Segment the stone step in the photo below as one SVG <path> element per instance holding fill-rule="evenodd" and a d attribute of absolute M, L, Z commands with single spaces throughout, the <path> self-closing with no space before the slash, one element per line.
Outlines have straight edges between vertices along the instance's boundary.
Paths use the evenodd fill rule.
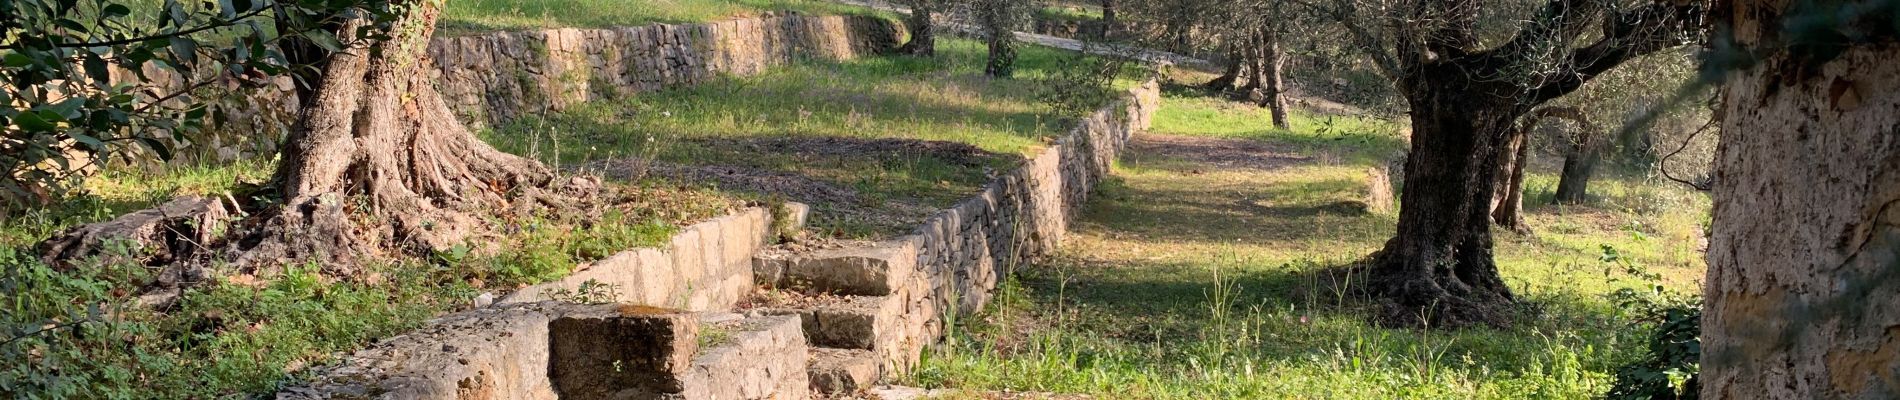
<path fill-rule="evenodd" d="M 845 295 L 881 296 L 899 293 L 915 274 L 917 257 L 915 247 L 906 242 L 892 242 L 869 247 L 823 249 L 795 255 L 759 255 L 754 257 L 753 264 L 756 283 L 762 286 L 811 292 Z"/>
<path fill-rule="evenodd" d="M 804 338 L 800 320 L 789 316 L 758 315 L 702 329 L 702 339 L 709 333 L 725 330 L 724 334 L 713 334 L 709 348 L 703 349 L 693 362 L 690 372 L 684 377 L 685 389 L 678 398 L 689 399 L 802 399 L 812 397 L 808 366 L 811 362 L 811 349 Z"/>
<path fill-rule="evenodd" d="M 799 317 L 808 338 L 813 346 L 823 348 L 870 351 L 876 358 L 880 374 L 906 373 L 917 361 L 924 346 L 934 341 L 942 327 L 935 304 L 924 297 L 907 294 L 886 296 L 854 296 L 826 297 L 809 301 L 796 307 L 765 307 L 756 309 L 751 312 L 768 315 L 794 315 Z"/>
<path fill-rule="evenodd" d="M 686 314 L 641 307 L 628 306 L 610 311 L 573 314 L 556 319 L 549 326 L 551 367 L 549 373 L 554 389 L 564 399 L 622 399 L 635 398 L 684 399 L 769 399 L 810 397 L 811 386 L 806 368 L 810 361 L 810 349 L 803 335 L 798 317 L 761 315 L 746 317 L 729 313 Z"/>
<path fill-rule="evenodd" d="M 834 396 L 860 393 L 871 388 L 874 383 L 879 379 L 880 363 L 877 355 L 867 350 L 834 349 L 828 348 L 813 348 L 811 363 L 808 368 L 810 380 L 816 393 L 825 396 Z"/>

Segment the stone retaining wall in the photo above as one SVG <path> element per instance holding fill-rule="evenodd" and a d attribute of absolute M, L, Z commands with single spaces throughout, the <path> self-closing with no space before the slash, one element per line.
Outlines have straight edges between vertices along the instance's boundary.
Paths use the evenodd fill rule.
<path fill-rule="evenodd" d="M 1134 132 L 1147 128 L 1159 102 L 1158 85 L 1152 81 L 1130 91 L 1123 100 L 1080 119 L 1076 127 L 1015 170 L 997 177 L 979 194 L 937 214 L 911 234 L 864 248 L 829 249 L 789 256 L 755 251 L 773 234 L 773 213 L 755 208 L 684 229 L 665 249 L 635 249 L 599 262 L 561 281 L 520 290 L 497 306 L 448 315 L 415 332 L 383 341 L 320 371 L 311 382 L 279 392 L 279 399 L 334 398 L 442 399 L 457 398 L 692 398 L 751 399 L 808 398 L 814 388 L 824 393 L 850 393 L 914 367 L 926 346 L 940 340 L 947 313 L 968 314 L 983 308 L 1001 278 L 1023 263 L 1054 251 L 1084 202 Z M 741 299 L 755 284 L 794 290 L 831 293 L 828 303 L 780 307 Z M 586 306 L 537 301 L 580 290 L 590 280 L 615 289 L 605 300 L 626 304 Z M 802 206 L 778 213 L 802 223 Z M 744 304 L 743 315 L 718 312 Z M 713 311 L 690 314 L 673 308 Z"/>
<path fill-rule="evenodd" d="M 924 348 L 941 338 L 947 313 L 967 314 L 980 310 L 990 299 L 998 282 L 1015 268 L 1054 251 L 1096 184 L 1110 172 L 1110 165 L 1133 133 L 1150 127 L 1152 114 L 1159 106 L 1159 86 L 1152 81 L 1130 91 L 1123 100 L 1082 118 L 1074 129 L 1014 171 L 997 177 L 979 194 L 933 216 L 911 234 L 870 247 L 821 250 L 798 255 L 763 255 L 753 262 L 760 285 L 798 291 L 829 293 L 828 302 L 782 307 L 765 304 L 754 312 L 801 316 L 807 336 L 815 347 L 843 350 L 822 352 L 812 368 L 813 381 L 825 390 L 847 392 L 865 387 L 878 377 L 900 374 L 915 366 Z M 860 365 L 876 365 L 876 376 L 866 376 Z"/>
<path fill-rule="evenodd" d="M 695 84 L 723 75 L 751 75 L 801 59 L 841 60 L 888 51 L 900 44 L 902 28 L 889 19 L 861 16 L 807 16 L 789 15 L 689 25 L 660 24 L 608 29 L 559 29 L 498 33 L 475 36 L 435 38 L 428 50 L 437 67 L 438 89 L 464 122 L 476 126 L 502 123 L 522 115 L 558 111 L 573 105 L 630 94 Z"/>
<path fill-rule="evenodd" d="M 577 296 L 589 301 L 611 301 L 695 311 L 729 310 L 752 291 L 755 279 L 752 258 L 757 250 L 774 242 L 781 229 L 801 229 L 810 207 L 796 203 L 786 203 L 776 212 L 760 207 L 749 208 L 733 214 L 685 227 L 660 248 L 631 249 L 577 268 L 575 272 L 560 280 L 523 288 L 501 299 L 498 304 L 525 303 L 552 300 L 574 300 Z"/>
<path fill-rule="evenodd" d="M 814 16 L 791 14 L 697 24 L 663 24 L 605 29 L 551 29 L 433 38 L 428 49 L 440 93 L 463 122 L 475 128 L 497 125 L 525 115 L 562 110 L 574 104 L 632 94 L 693 85 L 723 75 L 752 75 L 802 59 L 843 60 L 892 50 L 901 43 L 904 30 L 899 22 L 868 16 Z M 279 78 L 271 86 L 254 90 L 228 89 L 226 96 L 240 97 L 221 106 L 233 118 L 227 124 L 199 135 L 194 142 L 178 149 L 179 162 L 222 161 L 269 155 L 296 121 L 298 102 L 287 78 Z M 157 88 L 179 88 L 188 85 L 184 75 L 152 68 L 146 72 Z M 222 71 L 199 71 L 192 80 L 214 79 Z M 114 71 L 118 79 L 132 79 L 130 71 Z"/>

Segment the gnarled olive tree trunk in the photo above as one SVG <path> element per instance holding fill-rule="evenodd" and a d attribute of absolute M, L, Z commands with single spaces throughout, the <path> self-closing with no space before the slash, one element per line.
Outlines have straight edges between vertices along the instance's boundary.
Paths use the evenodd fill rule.
<path fill-rule="evenodd" d="M 344 257 L 393 250 L 441 249 L 460 243 L 487 229 L 477 215 L 509 209 L 519 197 L 534 195 L 554 178 L 550 170 L 533 160 L 497 151 L 473 135 L 453 115 L 428 78 L 430 65 L 425 51 L 442 3 L 418 0 L 405 3 L 406 9 L 385 25 L 372 27 L 388 36 L 383 40 L 357 40 L 357 28 L 371 23 L 366 19 L 355 19 L 338 30 L 340 39 L 358 43 L 330 56 L 323 70 L 323 76 L 284 149 L 274 182 L 281 205 L 269 211 L 233 249 L 242 265 L 318 257 Z"/>
<path fill-rule="evenodd" d="M 190 197 L 107 222 L 80 227 L 42 243 L 45 255 L 57 263 L 111 252 L 110 241 L 129 238 L 145 248 L 143 263 L 168 267 L 147 291 L 190 284 L 180 277 L 203 277 L 205 266 L 217 264 L 264 270 L 303 260 L 321 260 L 326 272 L 347 276 L 361 259 L 408 255 L 448 248 L 494 231 L 484 217 L 503 216 L 593 195 L 594 183 L 580 179 L 560 194 L 549 190 L 555 175 L 537 161 L 497 151 L 473 135 L 452 113 L 431 83 L 426 49 L 442 2 L 415 0 L 392 5 L 397 14 L 376 22 L 361 12 L 334 30 L 346 47 L 328 57 L 281 154 L 279 166 L 271 183 L 251 196 Z M 240 204 L 239 198 L 270 198 L 267 202 Z M 181 226 L 193 227 L 188 232 L 176 233 Z"/>
<path fill-rule="evenodd" d="M 1791 45 L 1788 21 L 1824 15 L 1847 18 L 1832 27 L 1849 30 L 1892 24 L 1891 15 L 1846 13 L 1858 2 L 1828 3 L 1841 9 L 1788 0 L 1734 0 L 1713 14 L 1724 20 L 1734 44 L 1756 58 L 1751 67 L 1729 76 L 1721 91 L 1723 119 L 1712 196 L 1714 203 L 1702 328 L 1701 392 L 1705 399 L 1855 399 L 1900 397 L 1900 61 L 1900 41 L 1892 31 L 1829 44 L 1842 46 L 1824 51 Z"/>
<path fill-rule="evenodd" d="M 1514 130 L 1507 139 L 1503 148 L 1498 153 L 1500 159 L 1498 174 L 1490 208 L 1493 224 L 1520 233 L 1530 233 L 1529 227 L 1522 219 L 1524 171 L 1529 158 L 1529 137 L 1534 121 Z"/>
<path fill-rule="evenodd" d="M 907 2 L 911 12 L 905 20 L 908 29 L 909 39 L 898 51 L 903 54 L 907 54 L 919 56 L 935 56 L 935 27 L 934 20 L 936 4 L 936 0 L 914 0 Z"/>
<path fill-rule="evenodd" d="M 1222 92 L 1234 88 L 1234 84 L 1240 77 L 1246 58 L 1242 56 L 1243 52 L 1239 50 L 1239 46 L 1230 44 L 1225 57 L 1228 61 L 1221 74 L 1202 85 L 1203 89 L 1213 92 Z"/>
<path fill-rule="evenodd" d="M 1411 97 L 1413 144 L 1404 169 L 1404 183 L 1397 234 L 1372 260 L 1369 290 L 1385 300 L 1380 322 L 1392 325 L 1457 327 L 1474 324 L 1509 325 L 1510 309 L 1517 299 L 1503 281 L 1492 258 L 1491 204 L 1502 159 L 1499 155 L 1515 128 L 1513 124 L 1523 108 L 1506 97 L 1501 98 L 1493 93 L 1470 93 L 1463 84 L 1447 84 L 1414 88 Z"/>
<path fill-rule="evenodd" d="M 1592 130 L 1586 128 L 1576 132 L 1566 152 L 1559 181 L 1553 201 L 1560 204 L 1575 204 L 1587 201 L 1589 181 L 1593 178 L 1596 166 L 1601 157 L 1601 136 Z"/>
<path fill-rule="evenodd" d="M 1255 78 L 1263 81 L 1259 86 L 1262 93 L 1259 106 L 1269 108 L 1273 125 L 1281 129 L 1290 129 L 1285 93 L 1285 82 L 1283 76 L 1283 69 L 1285 58 L 1281 43 L 1280 26 L 1270 24 L 1269 26 L 1261 29 L 1259 51 L 1260 55 L 1258 65 L 1260 71 Z"/>

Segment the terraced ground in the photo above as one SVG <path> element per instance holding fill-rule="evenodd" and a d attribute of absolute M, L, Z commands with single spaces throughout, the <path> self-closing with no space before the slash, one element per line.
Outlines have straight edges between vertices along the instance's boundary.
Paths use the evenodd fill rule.
<path fill-rule="evenodd" d="M 1649 324 L 1639 312 L 1618 307 L 1622 288 L 1644 293 L 1658 284 L 1671 293 L 1697 291 L 1704 267 L 1696 248 L 1707 199 L 1688 191 L 1624 176 L 1606 179 L 1595 203 L 1579 206 L 1543 206 L 1554 186 L 1550 171 L 1533 171 L 1528 214 L 1534 235 L 1501 234 L 1497 257 L 1509 284 L 1541 310 L 1509 330 L 1471 329 L 1450 332 L 1383 329 L 1369 324 L 1358 303 L 1321 270 L 1350 263 L 1378 249 L 1394 230 L 1395 214 L 1366 210 L 1366 170 L 1402 145 L 1395 125 L 1377 120 L 1302 114 L 1291 131 L 1272 129 L 1263 110 L 1177 88 L 1167 95 L 1152 133 L 1139 135 L 1116 170 L 1118 180 L 1093 199 L 1058 257 L 1020 269 L 988 310 L 964 321 L 904 384 L 930 388 L 957 388 L 976 396 L 1001 390 L 1095 395 L 1099 398 L 1588 398 L 1604 394 L 1617 367 L 1642 354 Z M 1661 275 L 1654 281 L 1634 277 L 1626 268 Z"/>
<path fill-rule="evenodd" d="M 557 167 L 599 166 L 604 173 L 628 178 L 613 200 L 619 204 L 582 215 L 534 215 L 496 223 L 510 227 L 504 253 L 461 247 L 418 258 L 356 268 L 353 277 L 327 276 L 319 264 L 296 265 L 274 274 L 220 276 L 185 293 L 174 308 L 154 311 L 135 305 L 130 289 L 153 280 L 154 270 L 135 265 L 91 265 L 72 271 L 38 263 L 32 245 L 67 227 L 109 219 L 184 195 L 222 195 L 269 180 L 275 160 L 259 159 L 227 164 L 175 165 L 160 169 L 111 168 L 86 181 L 87 193 L 61 205 L 0 219 L 1 324 L 20 333 L 58 328 L 0 349 L 34 361 L 0 368 L 0 385 L 32 384 L 39 393 L 134 398 L 209 398 L 265 394 L 338 352 L 411 329 L 440 313 L 471 307 L 475 299 L 567 275 L 574 266 L 625 248 L 663 243 L 681 225 L 723 213 L 743 203 L 820 195 L 819 222 L 832 237 L 869 237 L 909 225 L 903 220 L 967 195 L 988 179 L 986 173 L 1009 165 L 1067 126 L 1060 113 L 1036 101 L 1040 81 L 1071 65 L 1068 52 L 1036 48 L 1023 51 L 1018 81 L 980 78 L 980 46 L 971 41 L 947 41 L 938 59 L 886 56 L 834 63 L 811 62 L 752 77 L 735 77 L 693 88 L 641 95 L 520 124 L 487 135 L 499 148 L 539 156 Z M 548 0 L 508 3 L 537 10 L 501 9 L 497 2 L 453 2 L 443 27 L 455 33 L 551 26 L 589 27 L 660 22 L 695 22 L 778 12 L 873 14 L 868 10 L 816 1 L 655 0 L 629 3 Z M 751 186 L 719 181 L 735 170 L 755 172 L 767 186 Z M 88 329 L 68 330 L 69 323 L 81 320 Z"/>

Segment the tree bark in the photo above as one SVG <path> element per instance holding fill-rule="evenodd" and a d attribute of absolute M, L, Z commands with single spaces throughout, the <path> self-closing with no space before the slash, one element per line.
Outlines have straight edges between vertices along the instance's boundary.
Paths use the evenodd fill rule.
<path fill-rule="evenodd" d="M 1396 234 L 1370 262 L 1365 288 L 1382 303 L 1381 323 L 1400 326 L 1453 327 L 1475 324 L 1506 326 L 1513 320 L 1516 298 L 1504 283 L 1492 256 L 1491 204 L 1501 170 L 1499 153 L 1515 128 L 1512 122 L 1535 106 L 1575 91 L 1587 82 L 1632 58 L 1683 44 L 1683 38 L 1701 30 L 1702 2 L 1653 2 L 1607 14 L 1606 3 L 1550 1 L 1509 40 L 1484 49 L 1478 25 L 1480 1 L 1433 0 L 1406 3 L 1397 11 L 1419 19 L 1386 24 L 1383 34 L 1375 34 L 1349 17 L 1341 20 L 1361 43 L 1392 43 L 1391 53 L 1373 53 L 1374 64 L 1391 77 L 1410 105 L 1413 138 L 1404 173 L 1404 187 Z M 1526 80 L 1500 79 L 1528 62 L 1560 66 Z M 1602 33 L 1586 46 L 1570 47 L 1588 32 Z"/>
<path fill-rule="evenodd" d="M 1101 0 L 1102 14 L 1102 27 L 1098 38 L 1105 40 L 1113 36 L 1117 30 L 1119 22 L 1118 17 L 1118 0 Z"/>
<path fill-rule="evenodd" d="M 1401 209 L 1397 233 L 1373 259 L 1367 288 L 1383 302 L 1379 322 L 1393 326 L 1456 328 L 1475 324 L 1509 326 L 1516 297 L 1503 281 L 1492 258 L 1491 206 L 1502 159 L 1499 155 L 1522 109 L 1507 97 L 1500 101 L 1496 93 L 1472 93 L 1466 82 L 1442 81 L 1415 89 L 1409 98 L 1412 111 L 1413 145 L 1404 169 L 1405 190 L 1401 193 Z"/>
<path fill-rule="evenodd" d="M 1588 185 L 1593 176 L 1595 167 L 1600 158 L 1600 137 L 1589 130 L 1580 130 L 1573 138 L 1565 157 L 1560 178 L 1553 201 L 1559 204 L 1575 204 L 1587 201 Z"/>
<path fill-rule="evenodd" d="M 1228 63 L 1222 74 L 1202 85 L 1204 89 L 1216 93 L 1228 90 L 1234 88 L 1234 84 L 1239 78 L 1240 73 L 1243 68 L 1244 59 L 1238 47 L 1232 47 L 1227 52 Z"/>
<path fill-rule="evenodd" d="M 1258 33 L 1254 32 L 1249 34 L 1243 43 L 1241 52 L 1245 61 L 1243 73 L 1247 81 L 1245 85 L 1235 88 L 1242 98 L 1249 98 L 1254 90 L 1261 88 L 1263 67 L 1261 63 L 1262 57 L 1260 50 L 1260 39 Z"/>
<path fill-rule="evenodd" d="M 985 71 L 986 75 L 995 78 L 1008 78 L 1013 75 L 1016 52 L 1013 34 L 1005 29 L 1000 31 L 992 29 L 987 38 L 988 54 Z"/>
<path fill-rule="evenodd" d="M 1269 108 L 1273 125 L 1281 129 L 1290 129 L 1287 106 L 1284 96 L 1284 86 L 1283 71 L 1284 59 L 1277 27 L 1269 27 L 1263 30 L 1260 46 L 1261 58 L 1258 64 L 1261 70 L 1255 78 L 1264 80 L 1264 84 L 1259 85 L 1263 93 L 1259 106 Z"/>
<path fill-rule="evenodd" d="M 1837 399 L 1892 398 L 1900 394 L 1900 61 L 1900 40 L 1891 32 L 1836 42 L 1842 46 L 1821 51 L 1788 44 L 1787 21 L 1821 15 L 1872 19 L 1839 21 L 1830 26 L 1848 30 L 1891 24 L 1890 16 L 1859 16 L 1791 0 L 1733 0 L 1710 14 L 1723 19 L 1716 30 L 1753 58 L 1752 67 L 1729 74 L 1721 90 L 1723 118 L 1712 197 L 1714 203 L 1702 326 L 1701 391 L 1704 399 Z"/>
<path fill-rule="evenodd" d="M 1493 224 L 1520 233 L 1530 233 L 1529 227 L 1522 220 L 1522 201 L 1524 170 L 1529 158 L 1529 138 L 1532 125 L 1526 125 L 1513 131 L 1498 155 L 1503 158 L 1499 163 L 1500 169 L 1491 207 Z"/>
<path fill-rule="evenodd" d="M 917 1 L 910 4 L 911 13 L 906 19 L 910 39 L 899 49 L 899 53 L 920 56 L 935 56 L 934 5 L 929 1 Z"/>
<path fill-rule="evenodd" d="M 229 250 L 240 265 L 264 266 L 303 259 L 341 259 L 325 266 L 347 266 L 351 257 L 396 252 L 437 250 L 460 244 L 488 229 L 477 215 L 530 205 L 512 200 L 534 195 L 553 180 L 552 172 L 534 160 L 497 151 L 474 136 L 453 115 L 423 71 L 430 67 L 425 51 L 440 9 L 440 2 L 413 1 L 389 25 L 370 28 L 386 33 L 387 39 L 353 45 L 329 58 L 322 78 L 287 141 L 273 182 L 280 206 L 263 211 Z M 366 18 L 355 18 L 337 30 L 345 44 L 357 40 L 358 27 L 369 25 Z"/>
<path fill-rule="evenodd" d="M 224 266 L 252 272 L 278 268 L 290 263 L 320 260 L 327 276 L 349 277 L 364 259 L 411 256 L 464 244 L 494 232 L 485 217 L 507 219 L 539 208 L 564 206 L 591 198 L 599 188 L 594 181 L 575 178 L 557 191 L 551 189 L 555 174 L 537 161 L 497 151 L 469 132 L 454 116 L 425 73 L 432 68 L 425 53 L 442 2 L 408 1 L 392 5 L 400 13 L 379 23 L 358 11 L 334 30 L 346 48 L 329 56 L 282 150 L 273 182 L 253 193 L 216 199 L 169 203 L 155 211 L 164 218 L 142 218 L 151 212 L 134 213 L 113 221 L 76 228 L 43 242 L 64 258 L 85 258 L 109 250 L 89 239 L 111 236 L 136 240 L 167 267 L 164 274 L 179 274 L 178 287 L 203 279 L 205 266 Z M 141 230 L 164 225 L 175 231 L 180 224 L 205 228 L 164 235 L 141 234 Z M 359 40 L 365 31 L 377 39 Z M 269 200 L 240 203 L 257 197 Z"/>

